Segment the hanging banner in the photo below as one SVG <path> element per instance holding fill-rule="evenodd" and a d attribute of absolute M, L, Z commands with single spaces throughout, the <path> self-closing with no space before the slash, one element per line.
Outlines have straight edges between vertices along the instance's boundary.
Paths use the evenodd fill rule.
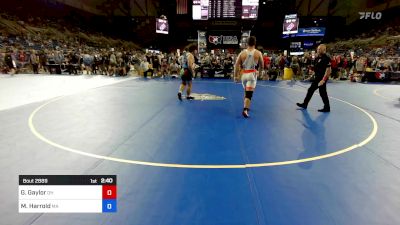
<path fill-rule="evenodd" d="M 325 27 L 310 27 L 306 28 L 299 28 L 298 34 L 295 35 L 297 36 L 324 36 L 325 34 Z"/>
<path fill-rule="evenodd" d="M 309 27 L 307 28 L 298 28 L 298 33 L 293 35 L 291 35 L 291 37 L 321 37 L 325 36 L 326 27 Z M 285 34 L 281 37 L 284 38 L 288 38 L 289 36 L 288 34 Z"/>
<path fill-rule="evenodd" d="M 241 49 L 243 49 L 247 48 L 247 40 L 249 36 L 250 38 L 251 30 L 244 30 L 246 31 L 242 31 L 241 41 L 240 45 Z"/>
<path fill-rule="evenodd" d="M 206 31 L 200 30 L 198 30 L 198 51 L 201 55 L 201 53 L 205 53 L 207 49 L 207 44 Z"/>
<path fill-rule="evenodd" d="M 207 32 L 206 39 L 207 37 L 207 47 L 210 48 L 238 48 L 241 38 L 241 32 L 231 31 L 209 31 L 211 32 Z"/>
<path fill-rule="evenodd" d="M 294 34 L 298 32 L 298 28 L 299 20 L 297 16 L 297 14 L 289 14 L 291 15 L 286 15 L 284 20 L 283 27 L 283 34 Z"/>

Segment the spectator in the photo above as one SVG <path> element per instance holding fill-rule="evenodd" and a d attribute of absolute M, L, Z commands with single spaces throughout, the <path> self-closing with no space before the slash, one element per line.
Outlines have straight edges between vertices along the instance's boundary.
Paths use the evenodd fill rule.
<path fill-rule="evenodd" d="M 176 60 L 175 60 L 170 64 L 169 69 L 169 70 L 171 77 L 177 78 L 180 70 L 180 67 Z"/>
<path fill-rule="evenodd" d="M 40 56 L 36 55 L 36 51 L 34 50 L 32 50 L 30 56 L 30 61 L 33 71 L 34 74 L 39 74 L 39 57 Z"/>
<path fill-rule="evenodd" d="M 94 57 L 89 54 L 86 51 L 83 56 L 83 61 L 84 69 L 86 70 L 86 74 L 90 75 L 91 73 L 92 75 L 92 69 L 94 62 Z"/>
<path fill-rule="evenodd" d="M 109 76 L 112 76 L 116 74 L 116 70 L 117 62 L 116 56 L 113 51 L 113 49 L 111 55 L 110 53 L 109 62 Z"/>
<path fill-rule="evenodd" d="M 143 72 L 144 77 L 147 78 L 148 74 L 149 72 L 151 77 L 152 73 L 153 75 L 153 70 L 150 69 L 149 64 L 147 60 L 147 58 L 144 58 L 140 65 L 140 67 Z"/>
<path fill-rule="evenodd" d="M 300 69 L 299 61 L 297 57 L 298 56 L 293 56 L 292 59 L 290 66 L 292 68 L 293 72 L 293 79 L 295 80 L 299 73 Z"/>
<path fill-rule="evenodd" d="M 4 62 L 5 60 L 6 70 L 6 71 L 13 75 L 16 73 L 16 69 L 17 67 L 15 57 L 14 51 L 10 48 L 11 49 L 8 49 L 5 55 Z"/>

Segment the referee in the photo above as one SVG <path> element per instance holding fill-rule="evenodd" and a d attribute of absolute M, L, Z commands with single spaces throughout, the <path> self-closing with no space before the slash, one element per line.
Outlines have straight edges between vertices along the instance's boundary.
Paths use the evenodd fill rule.
<path fill-rule="evenodd" d="M 315 67 L 314 65 L 315 73 L 315 79 L 312 83 L 307 92 L 307 94 L 303 102 L 304 103 L 297 103 L 297 106 L 302 108 L 307 109 L 308 104 L 312 97 L 314 92 L 318 89 L 321 97 L 324 104 L 324 108 L 317 110 L 320 112 L 330 112 L 330 107 L 329 100 L 326 88 L 326 83 L 331 73 L 331 63 L 330 65 L 331 59 L 326 54 L 326 45 L 322 44 L 318 46 L 317 51 L 318 56 L 315 60 Z"/>

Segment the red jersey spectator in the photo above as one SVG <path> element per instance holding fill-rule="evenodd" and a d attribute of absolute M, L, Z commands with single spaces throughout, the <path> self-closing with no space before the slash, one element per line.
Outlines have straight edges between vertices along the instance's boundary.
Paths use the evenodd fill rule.
<path fill-rule="evenodd" d="M 267 71 L 270 67 L 271 61 L 267 54 L 268 53 L 264 53 L 263 57 L 264 65 L 264 69 L 267 69 Z"/>

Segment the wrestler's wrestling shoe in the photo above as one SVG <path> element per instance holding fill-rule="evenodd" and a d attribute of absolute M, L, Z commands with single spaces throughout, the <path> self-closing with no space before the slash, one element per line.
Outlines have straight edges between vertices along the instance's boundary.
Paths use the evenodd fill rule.
<path fill-rule="evenodd" d="M 242 114 L 244 118 L 249 118 L 249 115 L 248 110 L 244 110 L 243 109 Z"/>

